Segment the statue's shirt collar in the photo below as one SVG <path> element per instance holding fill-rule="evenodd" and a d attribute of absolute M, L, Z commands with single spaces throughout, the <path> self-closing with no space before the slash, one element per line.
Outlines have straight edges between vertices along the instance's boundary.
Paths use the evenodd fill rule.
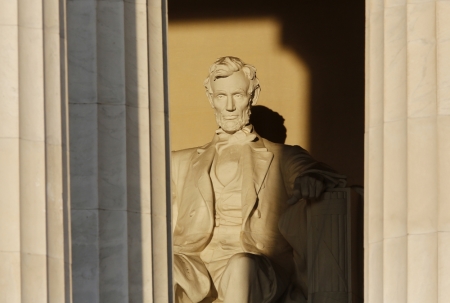
<path fill-rule="evenodd" d="M 233 145 L 244 145 L 257 140 L 257 135 L 253 131 L 253 125 L 248 125 L 243 128 L 232 134 L 226 133 L 222 128 L 216 129 L 216 134 L 218 137 L 218 141 L 215 146 L 217 151 L 219 154 L 226 148 Z"/>

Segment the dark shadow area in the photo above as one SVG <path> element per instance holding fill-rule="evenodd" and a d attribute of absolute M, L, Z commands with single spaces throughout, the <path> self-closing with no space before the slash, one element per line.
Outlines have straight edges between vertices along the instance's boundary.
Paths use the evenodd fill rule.
<path fill-rule="evenodd" d="M 365 14 L 364 1 L 355 0 L 339 1 L 311 0 L 257 1 L 253 0 L 245 1 L 230 0 L 225 3 L 202 0 L 183 1 L 179 0 L 169 0 L 169 21 L 210 21 L 223 19 L 254 18 L 270 16 L 278 18 L 282 25 L 282 33 L 281 42 L 283 46 L 294 50 L 302 61 L 306 63 L 310 71 L 311 80 L 310 95 L 310 152 L 317 159 L 330 165 L 340 172 L 348 176 L 349 185 L 363 184 L 364 141 L 364 48 Z M 240 55 L 238 54 L 217 54 L 221 55 Z"/>
<path fill-rule="evenodd" d="M 250 122 L 254 127 L 256 132 L 261 136 L 266 139 L 272 142 L 284 144 L 287 136 L 287 132 L 284 123 L 284 118 L 278 113 L 264 106 L 257 105 L 252 107 L 251 113 Z"/>
<path fill-rule="evenodd" d="M 364 249 L 363 245 L 364 237 L 364 190 L 362 186 L 354 186 L 352 189 L 352 203 L 350 208 L 351 216 L 351 238 L 352 236 L 351 255 L 350 262 L 352 262 L 353 269 L 351 273 L 352 291 L 355 293 L 361 292 L 356 296 L 362 299 L 364 295 L 363 291 L 364 287 Z M 358 298 L 354 298 L 353 302 L 357 302 Z"/>

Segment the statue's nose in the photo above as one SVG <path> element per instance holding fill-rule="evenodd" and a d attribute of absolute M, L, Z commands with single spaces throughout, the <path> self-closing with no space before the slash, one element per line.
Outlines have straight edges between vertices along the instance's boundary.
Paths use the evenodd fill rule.
<path fill-rule="evenodd" d="M 226 110 L 230 112 L 234 111 L 235 109 L 235 104 L 233 98 L 229 97 L 227 100 Z"/>

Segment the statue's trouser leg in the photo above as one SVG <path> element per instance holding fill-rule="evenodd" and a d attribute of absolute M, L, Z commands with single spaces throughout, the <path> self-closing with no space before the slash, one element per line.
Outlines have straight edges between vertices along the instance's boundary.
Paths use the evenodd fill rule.
<path fill-rule="evenodd" d="M 180 254 L 174 254 L 173 264 L 174 280 L 175 289 L 181 287 L 185 293 L 190 299 L 193 302 L 199 302 L 205 298 L 208 294 L 210 292 L 211 286 L 210 278 L 207 270 L 204 264 L 198 256 L 188 256 Z"/>
<path fill-rule="evenodd" d="M 269 260 L 265 257 L 246 253 L 238 253 L 230 258 L 220 281 L 218 289 L 219 299 L 225 303 L 265 303 L 274 302 L 281 294 L 285 287 L 284 285 L 276 285 L 280 282 Z"/>

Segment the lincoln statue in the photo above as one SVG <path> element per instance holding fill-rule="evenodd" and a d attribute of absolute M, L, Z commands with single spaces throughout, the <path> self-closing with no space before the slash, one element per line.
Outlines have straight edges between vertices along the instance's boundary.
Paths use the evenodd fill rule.
<path fill-rule="evenodd" d="M 261 90 L 254 66 L 245 63 L 239 58 L 229 56 L 220 58 L 210 67 L 208 76 L 204 82 L 207 97 L 214 112 L 218 127 L 212 134 L 212 140 L 203 146 L 173 152 L 172 156 L 174 284 L 176 302 L 217 302 L 236 303 L 307 302 L 306 264 L 306 200 L 313 200 L 321 195 L 323 191 L 329 188 L 345 186 L 345 178 L 322 163 L 317 162 L 301 147 L 274 143 L 262 138 L 249 122 L 252 106 L 256 104 Z"/>

